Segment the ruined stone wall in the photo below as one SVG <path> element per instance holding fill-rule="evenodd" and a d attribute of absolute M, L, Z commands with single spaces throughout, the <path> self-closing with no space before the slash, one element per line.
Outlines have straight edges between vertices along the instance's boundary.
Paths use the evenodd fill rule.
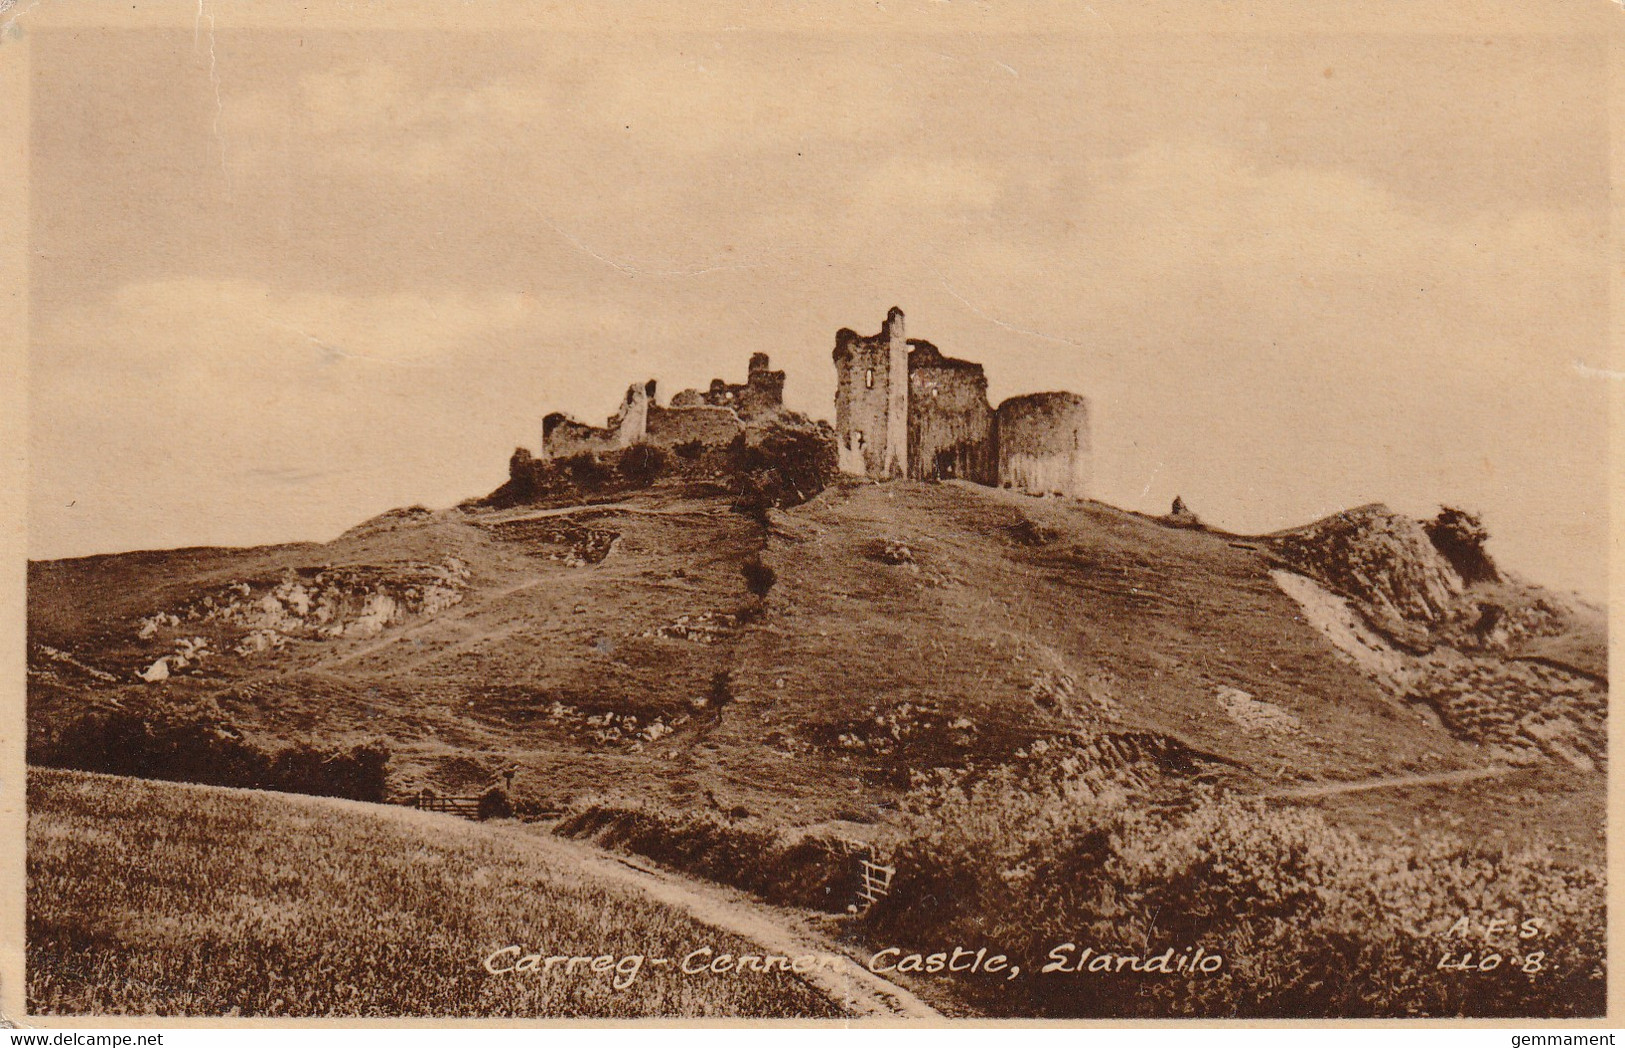
<path fill-rule="evenodd" d="M 732 408 L 705 404 L 687 407 L 675 406 L 666 408 L 653 403 L 647 410 L 647 426 L 645 439 L 648 443 L 667 448 L 695 441 L 707 446 L 724 447 L 745 429 L 739 416 Z"/>
<path fill-rule="evenodd" d="M 1090 438 L 1087 400 L 1073 393 L 1052 392 L 1013 397 L 1000 405 L 995 418 L 999 481 L 1005 486 L 1037 494 L 1058 494 L 1084 498 L 1090 485 Z"/>
<path fill-rule="evenodd" d="M 836 430 L 840 468 L 844 472 L 881 479 L 908 475 L 908 353 L 902 311 L 893 307 L 877 335 L 864 337 L 845 327 L 837 332 L 833 355 L 838 377 L 836 400 Z"/>
<path fill-rule="evenodd" d="M 957 478 L 989 485 L 997 484 L 998 473 L 993 439 L 994 415 L 986 400 L 987 381 L 981 364 L 944 356 L 929 341 L 909 340 L 908 473 L 912 478 L 937 480 Z"/>
<path fill-rule="evenodd" d="M 713 379 L 706 391 L 690 389 L 681 391 L 672 398 L 671 407 L 684 408 L 704 405 L 731 408 L 742 419 L 753 420 L 778 415 L 782 411 L 785 372 L 771 370 L 768 354 L 754 352 L 749 359 L 746 383 L 730 384 L 719 378 Z"/>
<path fill-rule="evenodd" d="M 560 459 L 583 453 L 599 453 L 616 449 L 619 445 L 619 435 L 616 429 L 607 427 L 595 427 L 576 421 L 561 413 L 554 413 L 544 417 L 541 457 L 545 459 Z"/>
<path fill-rule="evenodd" d="M 632 385 L 628 389 L 621 408 L 616 417 L 616 424 L 619 446 L 625 448 L 642 441 L 647 431 L 649 410 L 655 402 L 656 384 L 652 379 L 645 383 Z"/>
<path fill-rule="evenodd" d="M 649 410 L 655 396 L 655 382 L 650 380 L 645 383 L 636 383 L 629 387 L 617 413 L 609 417 L 604 427 L 596 427 L 577 421 L 562 413 L 553 413 L 544 417 L 540 457 L 546 459 L 563 458 L 582 453 L 598 453 L 625 448 L 643 440 L 647 431 Z"/>

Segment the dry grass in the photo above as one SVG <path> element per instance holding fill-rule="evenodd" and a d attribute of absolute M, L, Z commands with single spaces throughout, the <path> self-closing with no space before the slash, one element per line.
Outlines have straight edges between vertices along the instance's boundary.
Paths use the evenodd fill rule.
<path fill-rule="evenodd" d="M 630 988 L 615 990 L 611 974 L 493 976 L 481 962 L 494 949 L 515 943 L 549 954 L 680 956 L 702 945 L 736 953 L 751 953 L 745 943 L 630 893 L 606 889 L 548 861 L 527 835 L 417 812 L 338 801 L 38 769 L 29 776 L 28 999 L 32 1014 L 649 1017 L 654 1016 L 832 1016 L 840 1013 L 794 975 L 690 976 L 645 965 Z"/>

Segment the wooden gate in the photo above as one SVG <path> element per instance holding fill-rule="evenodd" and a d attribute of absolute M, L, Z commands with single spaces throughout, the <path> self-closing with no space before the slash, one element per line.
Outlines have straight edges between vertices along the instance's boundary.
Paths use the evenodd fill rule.
<path fill-rule="evenodd" d="M 858 897 L 866 906 L 872 904 L 888 894 L 896 870 L 894 866 L 877 864 L 869 859 L 862 859 L 861 864 L 861 883 Z"/>
<path fill-rule="evenodd" d="M 424 791 L 413 798 L 411 805 L 421 810 L 453 814 L 471 820 L 478 820 L 480 816 L 480 796 L 438 796 L 428 791 Z"/>

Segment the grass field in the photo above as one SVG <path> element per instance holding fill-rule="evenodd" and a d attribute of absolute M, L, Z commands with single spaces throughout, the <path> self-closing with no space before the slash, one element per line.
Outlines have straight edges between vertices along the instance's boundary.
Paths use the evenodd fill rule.
<path fill-rule="evenodd" d="M 607 889 L 547 860 L 523 833 L 506 834 L 444 816 L 330 800 L 38 769 L 29 774 L 27 989 L 32 1014 L 571 1017 L 832 1016 L 839 1014 L 824 997 L 791 973 L 691 977 L 644 965 L 625 989 L 614 989 L 615 973 L 581 972 L 575 977 L 488 973 L 481 963 L 492 951 L 514 943 L 544 954 L 679 957 L 700 946 L 737 954 L 752 952 L 746 943 L 626 891 Z"/>

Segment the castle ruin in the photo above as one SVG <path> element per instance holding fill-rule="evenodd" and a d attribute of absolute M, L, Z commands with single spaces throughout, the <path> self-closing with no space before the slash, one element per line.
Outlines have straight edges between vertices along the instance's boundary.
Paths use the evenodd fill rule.
<path fill-rule="evenodd" d="M 708 446 L 725 446 L 744 430 L 746 423 L 773 417 L 781 413 L 785 372 L 771 370 L 769 356 L 757 352 L 750 357 L 746 382 L 732 385 L 715 378 L 705 392 L 690 389 L 674 394 L 669 405 L 661 406 L 656 399 L 655 380 L 630 385 L 618 411 L 601 427 L 590 426 L 557 412 L 547 415 L 542 422 L 541 458 L 560 459 L 583 453 L 600 453 L 624 449 L 639 443 L 668 448 L 693 442 Z"/>
<path fill-rule="evenodd" d="M 987 399 L 987 380 L 981 364 L 944 355 L 932 342 L 906 338 L 904 313 L 893 307 L 875 336 L 861 336 L 846 327 L 837 332 L 833 357 L 837 374 L 835 435 L 839 468 L 849 474 L 881 480 L 904 477 L 923 480 L 959 479 L 1033 493 L 1084 497 L 1090 484 L 1089 408 L 1085 398 L 1069 392 L 1044 392 L 1011 397 L 992 409 Z M 618 410 L 599 427 L 556 413 L 544 417 L 540 458 L 550 460 L 619 451 L 636 445 L 724 447 L 752 425 L 782 416 L 785 372 L 772 370 L 766 353 L 751 355 L 744 384 L 714 379 L 706 390 L 683 389 L 665 405 L 658 403 L 654 379 L 629 386 Z"/>
<path fill-rule="evenodd" d="M 861 336 L 846 327 L 837 332 L 833 357 L 837 373 L 836 428 L 839 464 L 844 472 L 882 480 L 897 477 L 931 480 L 955 478 L 1034 493 L 1084 497 L 1090 482 L 1089 404 L 1083 397 L 1067 392 L 1036 393 L 1010 398 L 993 410 L 986 399 L 987 381 L 981 364 L 945 356 L 930 342 L 906 338 L 904 314 L 894 306 L 875 336 Z"/>

